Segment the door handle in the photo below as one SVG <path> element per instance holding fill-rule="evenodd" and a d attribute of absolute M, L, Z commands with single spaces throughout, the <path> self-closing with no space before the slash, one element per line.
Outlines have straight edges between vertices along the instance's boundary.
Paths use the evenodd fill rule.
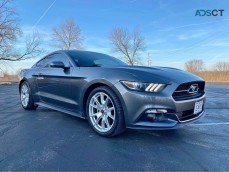
<path fill-rule="evenodd" d="M 40 80 L 44 79 L 44 77 L 38 76 L 37 79 Z"/>
<path fill-rule="evenodd" d="M 40 75 L 43 75 L 43 73 L 39 73 L 38 72 L 37 79 L 40 80 L 44 79 L 44 77 Z"/>

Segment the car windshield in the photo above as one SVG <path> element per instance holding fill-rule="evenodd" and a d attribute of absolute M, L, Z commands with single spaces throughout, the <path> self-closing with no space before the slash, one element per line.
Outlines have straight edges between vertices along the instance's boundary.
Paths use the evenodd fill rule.
<path fill-rule="evenodd" d="M 122 62 L 122 61 L 110 56 L 104 54 L 92 52 L 82 51 L 69 51 L 68 53 L 69 55 L 73 60 L 77 66 L 82 67 L 93 67 L 110 66 L 120 66 L 127 65 L 126 63 Z"/>

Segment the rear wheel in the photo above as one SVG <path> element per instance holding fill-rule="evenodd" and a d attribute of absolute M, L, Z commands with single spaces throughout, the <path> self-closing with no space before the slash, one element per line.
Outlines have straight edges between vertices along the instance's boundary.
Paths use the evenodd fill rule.
<path fill-rule="evenodd" d="M 110 88 L 105 86 L 102 86 L 95 89 L 91 92 L 87 101 L 87 107 L 86 109 L 89 122 L 93 129 L 100 135 L 110 137 L 119 134 L 124 131 L 125 127 L 124 119 L 123 114 L 123 110 L 120 102 L 117 96 Z"/>
<path fill-rule="evenodd" d="M 27 110 L 33 110 L 37 108 L 37 105 L 35 105 L 33 100 L 30 88 L 27 81 L 25 81 L 21 84 L 20 91 L 20 97 L 21 103 L 23 108 Z"/>

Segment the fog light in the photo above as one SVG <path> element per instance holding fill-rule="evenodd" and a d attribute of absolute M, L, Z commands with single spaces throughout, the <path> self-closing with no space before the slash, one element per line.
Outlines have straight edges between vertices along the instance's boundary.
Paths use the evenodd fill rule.
<path fill-rule="evenodd" d="M 165 119 L 163 114 L 157 114 L 156 116 L 156 120 L 159 121 L 163 121 Z"/>
<path fill-rule="evenodd" d="M 152 113 L 148 114 L 147 113 L 147 117 L 155 121 L 156 119 L 156 115 L 154 114 L 150 114 Z"/>
<path fill-rule="evenodd" d="M 153 114 L 149 113 L 151 114 L 147 114 L 147 118 L 150 120 L 159 122 L 165 120 L 164 115 L 162 114 Z"/>
<path fill-rule="evenodd" d="M 150 109 L 145 112 L 147 113 L 167 113 L 167 110 L 165 109 Z"/>

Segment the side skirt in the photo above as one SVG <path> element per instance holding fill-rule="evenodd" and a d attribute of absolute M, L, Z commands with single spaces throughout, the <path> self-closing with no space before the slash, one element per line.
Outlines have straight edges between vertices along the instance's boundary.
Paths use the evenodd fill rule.
<path fill-rule="evenodd" d="M 87 119 L 83 116 L 82 115 L 82 114 L 71 111 L 58 107 L 47 104 L 40 102 L 36 102 L 35 104 L 45 107 L 51 109 L 65 113 L 71 115 L 82 118 L 83 119 Z"/>

